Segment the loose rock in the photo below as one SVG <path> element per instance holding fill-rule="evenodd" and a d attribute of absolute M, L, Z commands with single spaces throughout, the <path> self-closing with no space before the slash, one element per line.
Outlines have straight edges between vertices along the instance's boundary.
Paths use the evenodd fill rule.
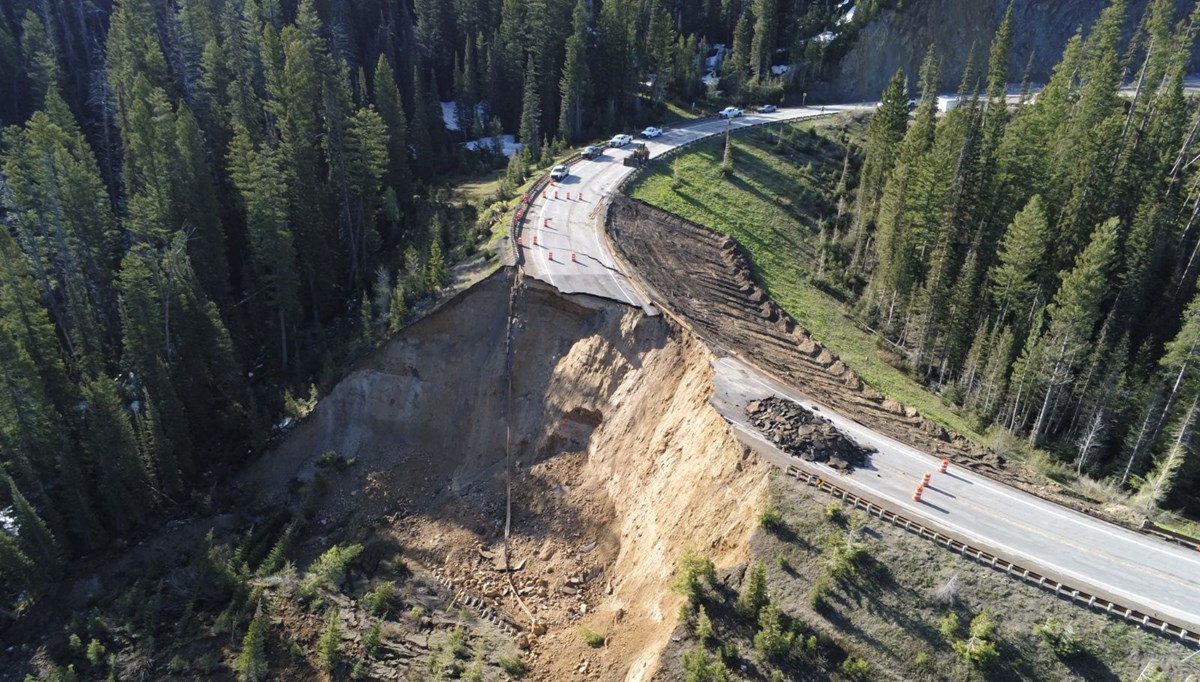
<path fill-rule="evenodd" d="M 749 402 L 745 409 L 751 423 L 779 448 L 788 454 L 809 461 L 824 463 L 834 468 L 848 471 L 865 463 L 867 456 L 875 451 L 861 446 L 847 437 L 826 419 L 791 401 L 772 397 Z"/>

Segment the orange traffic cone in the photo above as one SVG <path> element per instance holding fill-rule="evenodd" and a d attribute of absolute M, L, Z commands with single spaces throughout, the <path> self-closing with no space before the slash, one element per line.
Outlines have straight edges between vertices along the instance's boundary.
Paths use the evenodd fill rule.
<path fill-rule="evenodd" d="M 552 251 L 548 252 L 548 260 L 552 261 L 554 260 Z"/>
<path fill-rule="evenodd" d="M 517 237 L 517 244 L 519 247 L 523 246 L 523 242 L 521 237 Z"/>
<path fill-rule="evenodd" d="M 536 233 L 533 237 L 533 246 L 537 246 L 538 244 L 538 239 Z"/>
<path fill-rule="evenodd" d="M 930 472 L 926 472 L 923 476 L 923 479 L 921 485 L 925 487 L 929 486 L 932 474 Z"/>
<path fill-rule="evenodd" d="M 571 255 L 571 261 L 574 262 L 572 263 L 577 262 L 576 253 L 572 252 Z"/>
<path fill-rule="evenodd" d="M 923 490 L 923 486 L 918 485 L 915 490 L 912 497 L 913 501 L 920 502 Z"/>
<path fill-rule="evenodd" d="M 554 195 L 554 199 L 558 200 L 558 194 L 557 190 L 555 190 Z"/>
<path fill-rule="evenodd" d="M 940 473 L 946 473 L 949 465 L 949 461 L 948 458 L 944 458 L 941 463 L 940 469 Z"/>

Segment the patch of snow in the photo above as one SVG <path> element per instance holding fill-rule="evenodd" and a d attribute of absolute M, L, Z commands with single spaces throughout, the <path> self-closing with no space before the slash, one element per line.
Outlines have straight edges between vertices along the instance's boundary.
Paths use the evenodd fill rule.
<path fill-rule="evenodd" d="M 853 19 L 857 8 L 852 6 L 847 13 L 837 20 L 837 25 L 842 25 L 850 23 Z"/>
<path fill-rule="evenodd" d="M 819 43 L 826 44 L 832 42 L 836 38 L 836 34 L 831 31 L 826 31 L 819 34 L 812 39 Z"/>
<path fill-rule="evenodd" d="M 454 131 L 459 130 L 457 118 L 457 107 L 455 102 L 451 101 L 441 101 L 442 116 L 445 127 L 449 130 Z"/>
<path fill-rule="evenodd" d="M 708 87 L 714 87 L 719 84 L 720 78 L 713 72 L 709 72 L 701 79 L 703 84 Z"/>
<path fill-rule="evenodd" d="M 515 141 L 515 135 L 503 135 L 499 137 L 501 150 L 504 156 L 510 157 L 521 149 L 521 144 Z M 467 150 L 473 151 L 485 149 L 494 144 L 496 138 L 487 137 L 469 141 L 464 145 Z"/>
<path fill-rule="evenodd" d="M 789 72 L 791 68 L 789 65 L 776 65 L 770 67 L 771 73 L 777 76 L 783 75 Z"/>
<path fill-rule="evenodd" d="M 11 506 L 0 510 L 0 530 L 8 533 L 14 536 L 18 535 L 19 530 L 13 507 Z"/>

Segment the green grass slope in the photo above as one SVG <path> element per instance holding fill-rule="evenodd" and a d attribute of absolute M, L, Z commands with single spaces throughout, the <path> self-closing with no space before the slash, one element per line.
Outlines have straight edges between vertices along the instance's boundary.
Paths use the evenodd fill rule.
<path fill-rule="evenodd" d="M 979 443 L 984 439 L 970 424 L 909 375 L 887 361 L 888 351 L 880 347 L 876 336 L 858 326 L 850 317 L 838 290 L 816 285 L 826 273 L 819 273 L 820 220 L 833 220 L 837 210 L 832 197 L 842 172 L 845 147 L 821 132 L 832 124 L 830 120 L 757 128 L 732 135 L 732 170 L 723 173 L 724 137 L 719 137 L 693 146 L 669 160 L 658 163 L 632 186 L 631 196 L 738 239 L 752 254 L 758 279 L 775 300 L 817 339 L 855 370 L 871 386 L 951 430 Z"/>

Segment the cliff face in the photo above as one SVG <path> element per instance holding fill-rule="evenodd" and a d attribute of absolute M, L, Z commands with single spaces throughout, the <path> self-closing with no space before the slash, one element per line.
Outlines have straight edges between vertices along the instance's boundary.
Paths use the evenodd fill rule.
<path fill-rule="evenodd" d="M 976 68 L 983 68 L 994 32 L 1010 0 L 907 0 L 899 10 L 884 11 L 860 31 L 853 46 L 842 60 L 829 68 L 822 83 L 810 85 L 810 96 L 819 101 L 876 100 L 898 67 L 908 73 L 910 92 L 916 91 L 919 66 L 929 45 L 934 43 L 942 63 L 942 91 L 955 91 L 958 87 L 969 55 L 974 48 Z M 1014 0 L 1014 42 L 1009 64 L 1010 82 L 1019 82 L 1029 65 L 1033 82 L 1046 82 L 1067 41 L 1081 27 L 1087 30 L 1110 0 Z M 1149 0 L 1130 0 L 1126 32 L 1131 34 Z M 1176 0 L 1178 17 L 1191 9 L 1188 0 Z"/>

